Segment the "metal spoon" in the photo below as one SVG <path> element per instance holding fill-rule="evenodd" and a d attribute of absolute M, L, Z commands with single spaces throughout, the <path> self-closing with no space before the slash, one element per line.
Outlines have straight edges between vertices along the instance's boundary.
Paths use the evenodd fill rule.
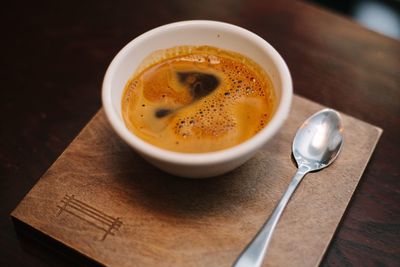
<path fill-rule="evenodd" d="M 339 113 L 331 109 L 325 109 L 316 113 L 306 120 L 298 130 L 294 139 L 292 147 L 292 153 L 297 163 L 298 169 L 284 194 L 280 200 L 266 223 L 237 259 L 233 266 L 236 267 L 257 267 L 261 266 L 266 251 L 277 223 L 286 205 L 302 179 L 308 172 L 315 171 L 325 168 L 335 160 L 339 153 L 343 143 L 343 138 L 342 133 L 343 129 L 341 119 Z"/>

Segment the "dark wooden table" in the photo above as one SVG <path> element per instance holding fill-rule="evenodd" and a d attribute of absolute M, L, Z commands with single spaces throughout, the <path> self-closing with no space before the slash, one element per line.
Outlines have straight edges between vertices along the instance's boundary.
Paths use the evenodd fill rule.
<path fill-rule="evenodd" d="M 292 72 L 295 93 L 383 128 L 384 132 L 323 261 L 322 266 L 399 266 L 400 262 L 400 141 L 400 42 L 370 31 L 347 19 L 316 7 L 301 2 L 281 1 L 243 1 L 239 0 L 199 1 L 178 0 L 170 1 L 147 0 L 143 1 L 73 1 L 14 2 L 1 8 L 1 70 L 0 127 L 0 266 L 75 266 L 75 262 L 30 239 L 18 238 L 9 215 L 22 198 L 101 106 L 100 95 L 102 78 L 108 65 L 116 53 L 129 41 L 138 35 L 154 27 L 177 20 L 200 19 L 221 20 L 244 27 L 258 34 L 269 42 L 282 54 Z"/>

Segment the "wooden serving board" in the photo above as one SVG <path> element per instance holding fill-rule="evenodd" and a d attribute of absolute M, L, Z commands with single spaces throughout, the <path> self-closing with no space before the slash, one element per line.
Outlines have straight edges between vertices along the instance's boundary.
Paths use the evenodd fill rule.
<path fill-rule="evenodd" d="M 295 96 L 290 116 L 279 134 L 252 159 L 241 167 L 228 174 L 215 178 L 194 180 L 175 177 L 158 170 L 142 159 L 117 137 L 106 120 L 104 113 L 101 109 L 21 202 L 12 214 L 14 220 L 26 224 L 101 264 L 112 266 L 230 266 L 266 220 L 297 169 L 291 160 L 291 144 L 297 129 L 306 118 L 323 107 L 306 99 Z M 379 128 L 343 114 L 344 123 L 344 147 L 338 159 L 327 169 L 307 175 L 289 203 L 276 229 L 264 265 L 269 266 L 318 266 L 337 227 L 382 132 Z"/>

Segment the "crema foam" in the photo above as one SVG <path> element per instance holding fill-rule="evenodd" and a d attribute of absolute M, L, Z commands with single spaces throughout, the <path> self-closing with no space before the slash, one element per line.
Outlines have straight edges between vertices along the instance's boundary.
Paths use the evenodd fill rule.
<path fill-rule="evenodd" d="M 237 53 L 209 46 L 179 46 L 153 53 L 147 57 L 126 85 L 122 100 L 122 113 L 125 123 L 130 131 L 143 140 L 160 148 L 180 152 L 198 153 L 215 151 L 228 148 L 241 143 L 252 137 L 264 127 L 270 120 L 274 113 L 276 105 L 276 99 L 271 81 L 263 69 L 250 59 Z"/>

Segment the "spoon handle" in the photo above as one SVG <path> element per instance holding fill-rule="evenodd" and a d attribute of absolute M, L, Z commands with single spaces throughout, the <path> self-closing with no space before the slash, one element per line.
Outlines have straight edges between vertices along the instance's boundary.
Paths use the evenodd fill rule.
<path fill-rule="evenodd" d="M 290 199 L 293 193 L 302 179 L 309 170 L 306 166 L 301 165 L 292 179 L 286 191 L 279 201 L 277 205 L 267 221 L 263 226 L 255 237 L 240 255 L 237 259 L 233 266 L 234 267 L 258 267 L 262 265 L 263 259 L 268 246 L 277 223 L 280 218 L 283 211 L 286 205 Z"/>

